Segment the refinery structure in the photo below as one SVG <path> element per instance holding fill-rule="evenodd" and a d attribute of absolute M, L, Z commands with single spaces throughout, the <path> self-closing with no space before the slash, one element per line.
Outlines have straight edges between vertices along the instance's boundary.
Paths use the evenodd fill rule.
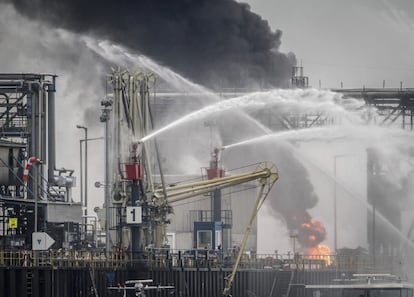
<path fill-rule="evenodd" d="M 32 233 L 46 228 L 51 229 L 72 230 L 81 223 L 82 217 L 81 203 L 74 203 L 72 196 L 72 189 L 77 183 L 72 171 L 62 168 L 56 168 L 55 151 L 55 89 L 56 75 L 25 74 L 1 74 L 2 110 L 2 133 L 2 210 L 1 214 L 2 230 L 2 247 L 19 247 L 24 248 L 32 245 Z M 15 224 L 12 229 L 10 223 L 15 217 Z"/>
<path fill-rule="evenodd" d="M 105 180 L 99 184 L 104 190 L 103 205 L 95 208 L 96 218 L 88 210 L 87 195 L 74 198 L 73 189 L 79 186 L 79 178 L 74 170 L 56 167 L 56 101 L 61 99 L 55 97 L 57 76 L 46 74 L 0 74 L 0 191 L 0 292 L 6 296 L 104 296 L 124 293 L 106 289 L 129 278 L 150 278 L 159 284 L 172 285 L 176 296 L 212 296 L 217 294 L 244 296 L 250 292 L 256 292 L 257 296 L 291 296 L 302 293 L 299 283 L 324 280 L 335 273 L 382 272 L 404 274 L 402 266 L 398 264 L 401 248 L 411 241 L 409 233 L 405 241 L 399 234 L 404 232 L 402 219 L 405 209 L 389 197 L 405 196 L 409 180 L 397 187 L 388 183 L 391 170 L 382 162 L 381 153 L 374 148 L 366 150 L 367 208 L 362 210 L 365 214 L 366 249 L 340 249 L 337 245 L 336 231 L 338 227 L 335 214 L 335 244 L 330 250 L 322 249 L 326 231 L 319 221 L 312 219 L 308 206 L 299 204 L 294 208 L 279 200 L 277 205 L 290 233 L 293 254 L 286 256 L 276 254 L 261 256 L 256 254 L 258 237 L 257 215 L 277 187 L 287 187 L 281 179 L 284 173 L 278 164 L 265 159 L 255 164 L 245 164 L 243 159 L 234 158 L 237 168 L 224 168 L 220 156 L 229 148 L 216 146 L 211 135 L 230 125 L 226 120 L 220 124 L 220 115 L 203 123 L 211 140 L 210 159 L 205 160 L 198 176 L 175 175 L 174 149 L 183 139 L 174 137 L 174 132 L 164 131 L 168 111 L 179 107 L 176 101 L 194 102 L 200 94 L 155 92 L 155 74 L 114 69 L 107 77 L 107 95 L 96 108 L 101 111 L 100 121 L 104 131 L 104 148 Z M 364 89 L 338 90 L 337 104 L 358 114 L 368 124 L 397 127 L 402 130 L 413 130 L 414 91 L 410 89 Z M 337 125 L 338 117 L 316 109 L 293 112 L 277 107 L 254 110 L 240 116 L 256 121 L 271 133 Z M 301 67 L 294 67 L 292 73 L 292 89 L 306 90 L 310 87 Z M 244 92 L 231 91 L 220 94 L 222 104 L 238 98 L 243 102 Z M 238 138 L 224 129 L 220 137 L 223 144 L 234 143 Z M 64 285 L 66 278 L 77 284 L 71 289 Z M 214 114 L 214 108 L 205 107 L 204 112 Z M 390 222 L 393 227 L 386 229 L 384 221 Z M 197 120 L 196 109 L 190 117 Z M 275 148 L 275 154 L 286 151 Z M 85 132 L 84 146 L 89 141 Z M 292 157 L 287 153 L 288 165 Z M 160 295 L 172 292 L 155 292 Z"/>

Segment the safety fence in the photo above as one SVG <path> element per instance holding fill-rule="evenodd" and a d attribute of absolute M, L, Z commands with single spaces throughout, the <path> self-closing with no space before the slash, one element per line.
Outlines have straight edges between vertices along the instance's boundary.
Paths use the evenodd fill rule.
<path fill-rule="evenodd" d="M 176 251 L 161 249 L 152 249 L 135 255 L 127 252 L 119 251 L 110 252 L 100 251 L 56 250 L 42 251 L 20 250 L 0 250 L 0 266 L 19 267 L 49 266 L 56 267 L 78 267 L 103 268 L 130 267 L 136 265 L 145 266 L 152 269 L 213 268 L 231 268 L 235 258 L 234 254 L 224 254 L 210 250 L 194 250 Z M 352 255 L 290 255 L 245 253 L 242 258 L 238 269 L 266 269 L 289 270 L 323 270 L 367 272 L 372 273 L 382 271 L 398 274 L 401 270 L 401 260 L 396 257 L 388 256 Z"/>

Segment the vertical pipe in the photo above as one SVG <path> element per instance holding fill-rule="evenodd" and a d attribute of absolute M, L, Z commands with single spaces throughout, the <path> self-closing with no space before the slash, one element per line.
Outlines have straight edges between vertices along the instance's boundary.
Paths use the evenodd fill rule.
<path fill-rule="evenodd" d="M 335 156 L 334 159 L 334 248 L 335 254 L 337 251 L 337 163 L 336 165 L 337 160 L 337 156 Z"/>
<path fill-rule="evenodd" d="M 32 171 L 34 179 L 33 185 L 34 184 L 33 188 L 34 202 L 34 232 L 37 232 L 38 230 L 38 168 L 37 163 L 32 166 Z"/>
<path fill-rule="evenodd" d="M 31 117 L 32 121 L 31 134 L 32 140 L 31 142 L 32 146 L 30 150 L 32 156 L 39 156 L 39 125 L 36 119 L 39 115 L 40 88 L 40 84 L 37 84 L 37 92 L 32 92 L 33 95 L 32 100 L 32 112 Z M 33 182 L 33 187 L 34 211 L 34 232 L 38 232 L 38 172 L 36 164 L 35 166 L 32 166 Z"/>
<path fill-rule="evenodd" d="M 372 201 L 372 254 L 375 264 L 376 256 L 376 210 L 375 197 Z"/>
<path fill-rule="evenodd" d="M 85 220 L 87 220 L 86 216 L 88 215 L 88 209 L 87 211 L 88 203 L 88 130 L 89 129 L 85 128 L 85 186 L 84 184 L 85 192 L 84 198 L 85 206 Z"/>
<path fill-rule="evenodd" d="M 32 92 L 28 92 L 27 97 L 27 108 L 28 122 L 27 127 L 29 130 L 32 126 L 33 115 L 33 99 Z M 30 135 L 30 145 L 28 153 L 29 155 L 32 153 L 31 150 L 32 140 L 32 135 Z"/>
<path fill-rule="evenodd" d="M 2 228 L 2 234 L 6 234 L 6 226 L 5 222 L 6 218 L 6 215 L 5 210 L 6 212 L 5 204 L 2 204 L 2 223 L 3 221 Z M 3 251 L 7 250 L 6 249 L 6 236 L 2 236 L 2 241 Z"/>
<path fill-rule="evenodd" d="M 405 114 L 406 107 L 404 106 L 401 111 L 402 119 L 402 129 L 405 129 L 405 120 L 406 112 Z"/>
<path fill-rule="evenodd" d="M 27 96 L 27 106 L 28 122 L 27 127 L 30 132 L 28 143 L 29 144 L 28 151 L 27 153 L 29 157 L 34 156 L 35 140 L 35 130 L 34 128 L 35 124 L 34 118 L 35 120 L 35 110 L 33 102 L 34 102 L 33 90 L 31 89 Z M 34 180 L 29 177 L 28 183 L 28 187 L 26 192 L 27 194 L 27 199 L 33 199 L 33 181 Z M 29 87 L 32 88 L 32 85 Z"/>
<path fill-rule="evenodd" d="M 132 225 L 131 228 L 131 233 L 132 243 L 131 241 L 132 249 L 132 258 L 134 259 L 138 259 L 139 257 L 138 252 L 139 252 L 141 248 L 141 244 L 140 233 L 141 232 L 140 227 L 136 225 Z M 137 180 L 133 180 L 132 184 L 131 195 L 131 200 L 132 206 L 138 206 L 138 205 L 140 198 L 140 190 L 139 185 Z"/>
<path fill-rule="evenodd" d="M 106 254 L 108 255 L 110 250 L 109 241 L 109 231 L 110 215 L 109 208 L 110 204 L 109 197 L 109 152 L 108 123 L 108 119 L 106 119 L 105 124 L 105 185 L 104 189 L 105 199 L 105 216 L 106 220 L 105 229 L 105 246 Z"/>
<path fill-rule="evenodd" d="M 87 156 L 88 154 L 87 150 L 88 136 L 88 128 L 84 126 L 78 125 L 76 127 L 83 130 L 84 132 L 84 139 L 80 139 L 80 161 L 81 183 L 81 205 L 85 207 L 85 211 L 84 216 L 85 214 L 85 220 L 87 220 L 86 215 L 87 217 L 87 173 L 88 165 L 87 160 L 88 162 Z M 82 142 L 85 142 L 85 181 L 84 185 L 83 187 L 82 168 L 83 168 L 82 163 Z M 82 193 L 83 189 L 85 190 L 84 195 Z M 83 204 L 82 201 L 84 202 Z M 82 198 L 83 195 L 83 199 Z"/>
<path fill-rule="evenodd" d="M 83 157 L 82 144 L 82 140 L 79 141 L 80 145 L 80 193 L 81 207 L 84 206 L 83 189 Z"/>
<path fill-rule="evenodd" d="M 221 221 L 221 190 L 219 189 L 215 190 L 214 189 L 213 196 L 213 221 L 219 222 L 218 221 L 222 222 Z"/>
<path fill-rule="evenodd" d="M 48 132 L 47 119 L 47 115 L 48 97 L 44 91 L 42 88 L 42 90 L 39 105 L 39 119 L 40 139 L 41 151 L 39 156 L 36 156 L 40 159 L 45 161 L 43 162 L 46 162 L 48 148 L 47 145 L 47 136 Z"/>
<path fill-rule="evenodd" d="M 40 152 L 38 156 L 37 156 L 40 160 L 44 160 L 45 163 L 47 163 L 47 153 L 48 149 L 47 144 L 47 99 L 48 97 L 42 85 L 39 100 L 39 138 Z M 40 195 L 44 194 L 47 196 L 48 194 L 46 190 L 44 193 L 43 189 L 47 189 L 47 185 L 46 185 L 44 176 L 45 174 L 43 166 L 39 166 L 38 169 L 39 178 L 38 179 L 38 184 L 41 190 L 39 192 Z"/>
<path fill-rule="evenodd" d="M 55 157 L 56 157 L 55 138 L 55 93 L 56 89 L 55 86 L 56 80 L 56 76 L 53 76 L 52 83 L 48 85 L 48 128 L 47 126 L 48 134 L 48 178 L 49 182 L 54 182 L 54 171 L 56 162 Z"/>
<path fill-rule="evenodd" d="M 35 156 L 40 159 L 41 159 L 43 154 L 44 149 L 42 139 L 43 139 L 42 122 L 42 109 L 43 105 L 42 104 L 44 96 L 43 87 L 42 83 L 38 83 L 38 93 L 36 105 L 36 114 L 35 112 L 36 120 L 36 139 L 35 137 L 36 142 L 35 151 L 36 149 Z M 35 171 L 37 175 L 39 175 L 37 180 L 36 187 L 39 187 L 41 173 L 42 171 L 40 166 L 37 171 Z M 39 195 L 39 190 L 38 193 Z"/>

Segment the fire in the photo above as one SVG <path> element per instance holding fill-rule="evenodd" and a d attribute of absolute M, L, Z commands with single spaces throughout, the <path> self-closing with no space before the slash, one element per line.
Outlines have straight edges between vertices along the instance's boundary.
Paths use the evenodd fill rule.
<path fill-rule="evenodd" d="M 328 265 L 332 264 L 331 255 L 331 250 L 327 245 L 321 244 L 326 238 L 326 229 L 320 221 L 313 219 L 307 211 L 300 212 L 291 213 L 290 220 L 290 230 L 296 230 L 297 239 L 299 243 L 305 252 L 308 259 L 323 260 L 327 266 Z"/>
<path fill-rule="evenodd" d="M 310 247 L 317 246 L 320 242 L 324 240 L 326 236 L 326 231 L 324 227 L 321 222 L 320 222 L 316 220 L 310 219 L 306 222 L 302 223 L 302 227 L 300 231 L 304 238 L 303 239 L 305 243 L 305 246 Z"/>
<path fill-rule="evenodd" d="M 322 244 L 318 244 L 318 245 L 312 247 L 308 247 L 307 250 L 307 254 L 309 259 L 320 259 L 325 261 L 326 265 L 330 265 L 332 263 L 331 256 L 331 249 L 326 245 Z"/>

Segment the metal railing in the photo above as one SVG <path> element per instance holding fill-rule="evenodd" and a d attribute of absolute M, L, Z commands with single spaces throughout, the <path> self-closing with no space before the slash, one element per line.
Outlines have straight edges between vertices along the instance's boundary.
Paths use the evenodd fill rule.
<path fill-rule="evenodd" d="M 15 267 L 30 267 L 41 266 L 64 267 L 83 267 L 100 268 L 129 267 L 137 265 L 144 265 L 151 269 L 214 268 L 230 269 L 234 263 L 235 253 L 225 253 L 215 250 L 185 250 L 153 249 L 142 252 L 136 255 L 120 250 L 112 252 L 83 250 L 64 250 L 34 251 L 13 249 L 15 250 L 0 250 L 0 266 Z M 264 269 L 310 271 L 335 271 L 343 273 L 352 272 L 376 273 L 385 272 L 397 275 L 402 275 L 401 261 L 395 257 L 389 256 L 351 255 L 325 255 L 315 256 L 284 254 L 263 254 L 247 253 L 242 256 L 239 269 Z"/>

